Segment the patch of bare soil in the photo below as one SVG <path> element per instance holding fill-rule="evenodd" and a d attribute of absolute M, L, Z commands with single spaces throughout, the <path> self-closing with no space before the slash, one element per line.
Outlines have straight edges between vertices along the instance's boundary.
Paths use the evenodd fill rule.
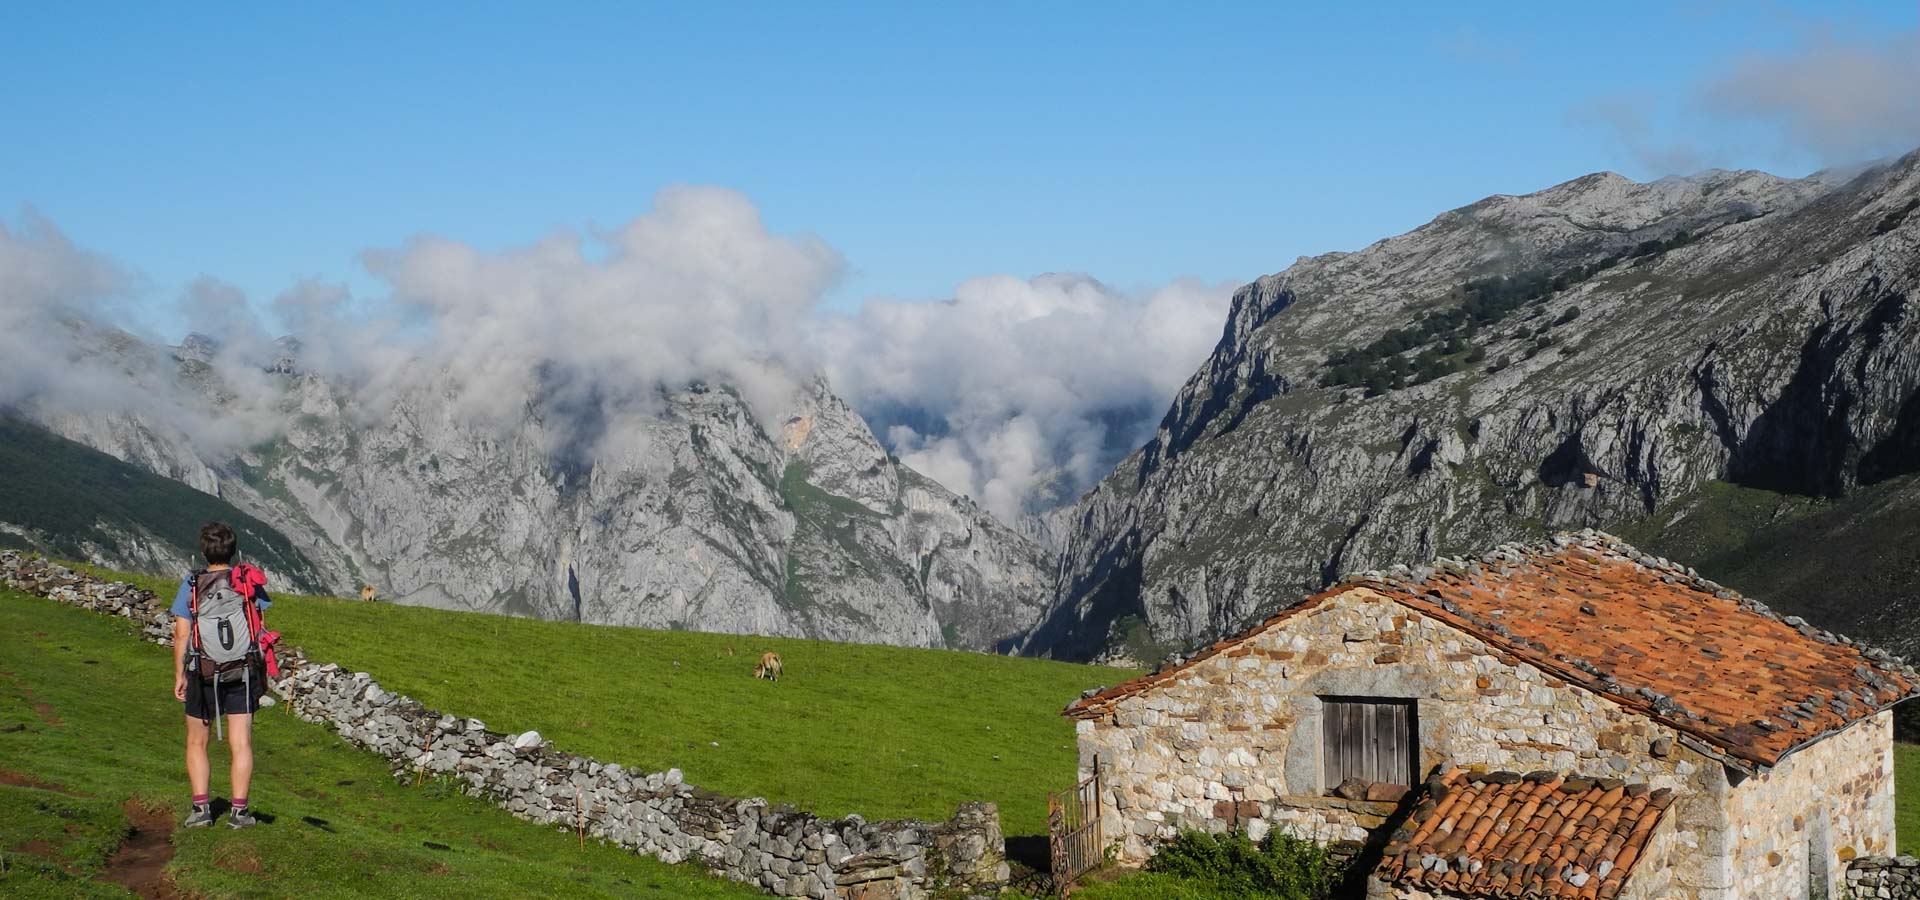
<path fill-rule="evenodd" d="M 0 784 L 45 790 L 73 797 L 82 797 L 86 795 L 60 785 L 44 781 L 28 774 L 0 768 Z"/>
<path fill-rule="evenodd" d="M 35 856 L 54 864 L 64 867 L 64 863 L 53 845 L 41 839 L 35 839 L 25 842 L 11 851 Z"/>
<path fill-rule="evenodd" d="M 110 858 L 98 879 L 122 886 L 142 898 L 166 900 L 179 900 L 182 896 L 166 878 L 165 867 L 176 851 L 170 840 L 174 825 L 173 816 L 164 808 L 144 806 L 129 799 L 123 807 L 133 827 L 132 832 Z"/>

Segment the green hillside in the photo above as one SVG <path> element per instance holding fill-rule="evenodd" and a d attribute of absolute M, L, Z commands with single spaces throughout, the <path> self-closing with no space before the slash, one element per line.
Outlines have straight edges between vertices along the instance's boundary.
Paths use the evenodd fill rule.
<path fill-rule="evenodd" d="M 739 795 L 759 795 L 827 815 L 944 819 L 965 799 L 999 802 L 1009 836 L 1044 834 L 1045 792 L 1071 785 L 1075 763 L 1073 729 L 1058 711 L 1084 689 L 1132 677 L 1129 671 L 968 653 L 580 625 L 283 594 L 269 614 L 271 624 L 313 657 L 372 672 L 383 686 L 507 730 L 536 729 L 563 748 L 650 771 L 678 766 L 694 784 Z M 270 878 L 276 893 L 375 878 L 391 896 L 516 895 L 553 879 L 584 895 L 656 885 L 663 896 L 736 896 L 737 888 L 697 873 L 590 846 L 583 857 L 567 838 L 527 825 L 441 787 L 397 789 L 377 758 L 281 711 L 261 716 L 259 805 L 280 818 L 274 827 L 245 833 L 175 832 L 180 851 L 172 873 L 184 886 L 216 896 L 246 894 Z M 129 624 L 12 592 L 0 592 L 0 629 L 33 637 L 0 648 L 0 847 L 9 851 L 6 888 L 29 883 L 61 897 L 76 888 L 64 871 L 94 873 L 126 828 L 125 798 L 180 807 L 177 707 L 166 694 L 167 650 L 138 642 Z M 149 672 L 151 694 L 99 688 L 98 672 Z M 766 649 L 782 654 L 787 676 L 777 684 L 751 678 L 752 666 Z M 121 576 L 155 590 L 172 587 L 164 577 Z M 43 781 L 84 797 L 24 786 Z M 331 824 L 329 832 L 303 822 L 309 816 Z M 216 757 L 216 789 L 225 767 Z"/>
<path fill-rule="evenodd" d="M 385 688 L 504 730 L 536 730 L 563 749 L 649 772 L 678 766 L 692 784 L 740 796 L 757 795 L 829 816 L 948 818 L 959 802 L 979 798 L 999 803 L 1007 835 L 1045 834 L 1045 793 L 1072 785 L 1076 756 L 1072 724 L 1059 713 L 1085 689 L 1127 681 L 1139 671 L 954 651 L 588 625 L 308 596 L 278 595 L 268 622 L 312 658 L 370 672 Z M 777 684 L 751 678 L 758 656 L 769 649 L 782 655 L 787 676 Z M 157 591 L 173 591 L 167 579 L 125 575 L 82 566 Z"/>
<path fill-rule="evenodd" d="M 250 558 L 289 584 L 308 587 L 322 584 L 313 564 L 280 532 L 219 499 L 24 422 L 0 415 L 0 523 L 21 527 L 29 536 L 0 531 L 0 545 L 39 551 L 58 558 L 89 558 L 88 546 L 97 548 L 118 565 L 160 570 L 163 575 L 187 566 L 200 526 L 211 520 L 226 521 L 235 527 Z M 125 543 L 129 534 L 165 554 L 158 565 Z"/>
<path fill-rule="evenodd" d="M 564 749 L 652 772 L 677 765 L 693 784 L 734 795 L 759 795 L 828 816 L 947 818 L 966 799 L 998 802 L 1008 835 L 1044 834 L 1045 793 L 1072 785 L 1076 756 L 1073 727 L 1059 712 L 1086 688 L 1120 682 L 1137 672 L 981 654 L 688 632 L 605 627 L 299 596 L 274 605 L 270 623 L 313 657 L 372 673 L 384 687 L 509 730 L 535 729 Z M 752 678 L 752 669 L 764 650 L 781 654 L 787 675 L 777 684 Z"/>
<path fill-rule="evenodd" d="M 547 896 L 693 898 L 748 898 L 761 894 L 687 866 L 671 866 L 590 841 L 582 849 L 573 836 L 521 822 L 483 802 L 432 783 L 420 788 L 398 785 L 378 757 L 345 744 L 324 727 L 302 722 L 276 706 L 259 716 L 255 805 L 274 821 L 245 832 L 216 828 L 174 831 L 170 877 L 192 896 L 409 897 L 459 898 Z M 0 593 L 0 721 L 0 895 L 11 897 L 127 896 L 124 890 L 92 881 L 128 830 L 127 801 L 159 807 L 174 822 L 184 811 L 187 790 L 180 762 L 180 707 L 170 698 L 170 650 L 139 641 L 131 623 L 12 592 Z M 213 750 L 215 796 L 226 795 L 224 747 Z"/>

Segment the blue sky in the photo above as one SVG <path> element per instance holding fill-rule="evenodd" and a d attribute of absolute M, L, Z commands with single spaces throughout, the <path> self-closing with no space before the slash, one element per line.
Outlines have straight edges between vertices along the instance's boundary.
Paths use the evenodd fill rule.
<path fill-rule="evenodd" d="M 1077 270 L 1134 291 L 1184 276 L 1240 281 L 1283 268 L 1298 255 L 1358 247 L 1490 193 L 1533 190 L 1601 168 L 1644 179 L 1683 162 L 1803 173 L 1835 159 L 1758 113 L 1746 118 L 1712 87 L 1748 59 L 1798 53 L 1812 40 L 1874 42 L 1915 30 L 1920 7 L 1910 1 L 1873 4 L 1318 4 L 1313 7 L 1135 4 L 893 5 L 701 4 L 699 9 L 635 5 L 380 4 L 343 12 L 278 5 L 32 4 L 0 12 L 0 221 L 32 206 L 84 246 L 111 255 L 142 275 L 142 319 L 166 329 L 183 286 L 204 272 L 232 282 L 261 303 L 303 276 L 379 291 L 356 255 L 427 231 L 489 249 L 524 244 L 563 228 L 612 228 L 648 210 L 656 190 L 685 182 L 742 190 L 778 232 L 816 234 L 845 255 L 850 272 L 828 301 L 845 308 L 870 297 L 944 298 L 969 276 Z"/>

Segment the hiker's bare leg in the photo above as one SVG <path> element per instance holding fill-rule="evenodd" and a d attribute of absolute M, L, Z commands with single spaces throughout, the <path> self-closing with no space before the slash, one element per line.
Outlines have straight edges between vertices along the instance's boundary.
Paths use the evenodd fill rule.
<path fill-rule="evenodd" d="M 254 765 L 253 750 L 251 742 L 251 724 L 253 716 L 249 714 L 227 716 L 226 737 L 231 749 L 232 759 L 230 768 L 232 799 L 244 799 L 250 796 L 248 792 Z"/>
<path fill-rule="evenodd" d="M 210 773 L 210 764 L 208 756 L 209 727 L 207 722 L 187 715 L 186 719 L 187 735 L 185 756 L 192 794 L 199 797 L 209 793 Z"/>

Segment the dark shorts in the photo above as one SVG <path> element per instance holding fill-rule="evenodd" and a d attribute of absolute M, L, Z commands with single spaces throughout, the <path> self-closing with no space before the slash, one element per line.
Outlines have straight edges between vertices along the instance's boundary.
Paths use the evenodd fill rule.
<path fill-rule="evenodd" d="M 253 714 L 258 711 L 260 699 L 267 689 L 267 679 L 262 668 L 254 667 L 251 676 L 251 691 L 244 671 L 224 673 L 220 676 L 218 687 L 218 714 L 223 715 Z M 215 715 L 215 685 L 211 679 L 202 680 L 196 673 L 188 672 L 184 708 L 186 716 L 211 722 Z"/>

